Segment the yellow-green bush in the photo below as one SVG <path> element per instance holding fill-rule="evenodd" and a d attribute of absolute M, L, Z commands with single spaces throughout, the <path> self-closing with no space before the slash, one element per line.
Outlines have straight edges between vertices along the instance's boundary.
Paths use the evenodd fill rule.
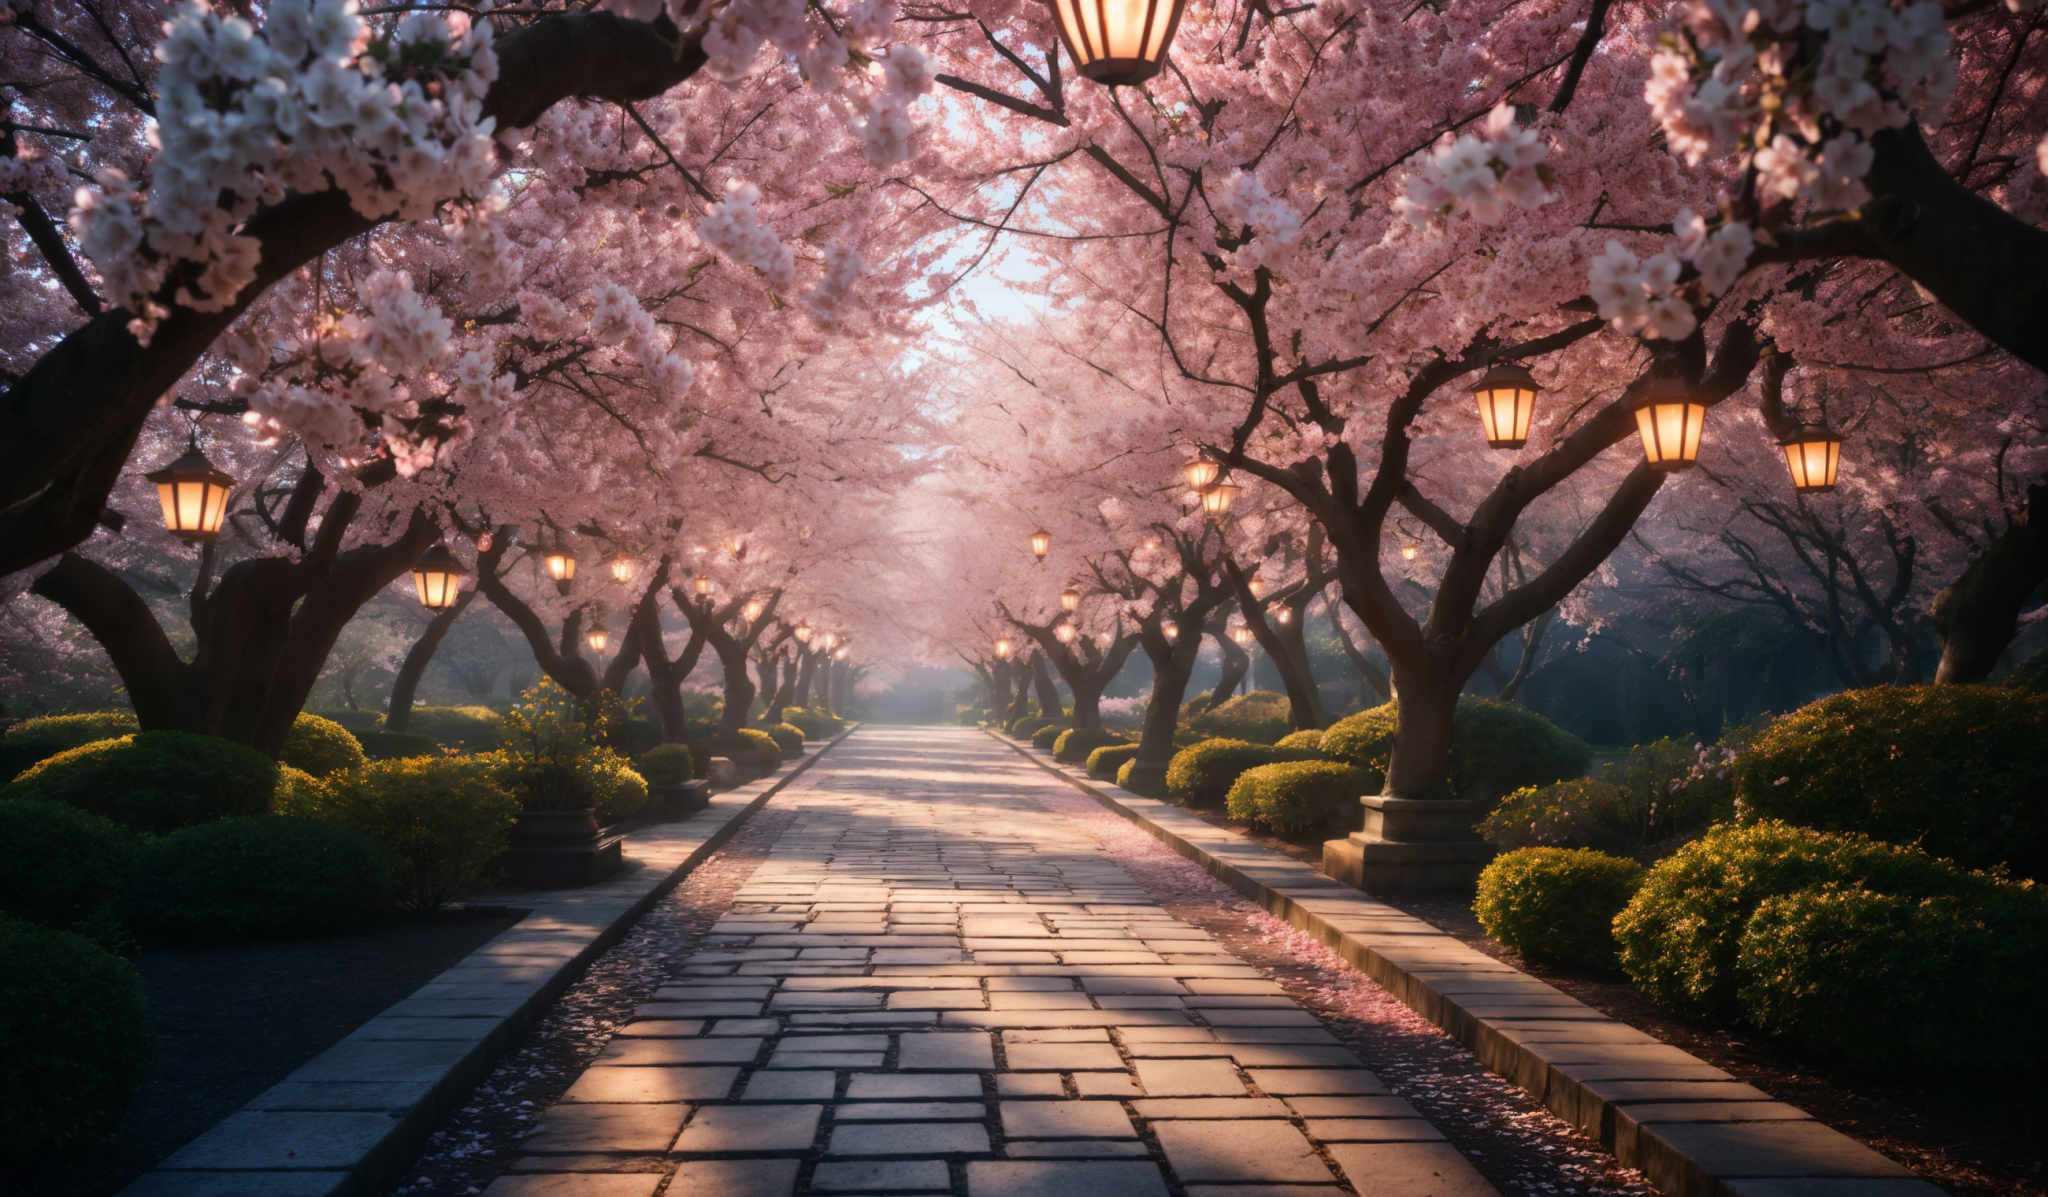
<path fill-rule="evenodd" d="M 138 730 L 137 717 L 130 711 L 103 711 L 38 717 L 25 720 L 0 733 L 0 782 L 12 780 L 24 770 L 58 753 L 102 740 L 119 737 Z"/>
<path fill-rule="evenodd" d="M 734 751 L 735 764 L 743 771 L 763 773 L 772 771 L 781 764 L 783 757 L 781 748 L 773 737 L 767 733 L 756 729 L 742 728 L 736 732 L 738 744 Z"/>
<path fill-rule="evenodd" d="M 1173 756 L 1166 771 L 1165 784 L 1167 795 L 1190 807 L 1213 807 L 1221 805 L 1240 774 L 1256 766 L 1287 761 L 1304 761 L 1316 759 L 1316 753 L 1233 739 L 1211 739 L 1183 748 Z"/>
<path fill-rule="evenodd" d="M 595 799 L 594 811 L 599 823 L 607 825 L 621 821 L 637 813 L 646 805 L 649 795 L 647 783 L 625 757 L 599 745 L 586 760 L 586 767 L 591 773 Z"/>
<path fill-rule="evenodd" d="M 1270 745 L 1287 733 L 1290 725 L 1290 704 L 1285 695 L 1270 691 L 1254 690 L 1227 700 L 1188 719 L 1190 729 L 1205 737 L 1237 739 Z"/>
<path fill-rule="evenodd" d="M 694 754 L 687 744 L 666 743 L 649 750 L 636 759 L 635 768 L 650 785 L 669 786 L 682 784 L 699 775 L 699 770 Z"/>
<path fill-rule="evenodd" d="M 1090 752 L 1086 761 L 1086 772 L 1092 778 L 1111 782 L 1118 776 L 1124 765 L 1136 756 L 1139 746 L 1135 744 L 1115 743 L 1099 747 Z"/>
<path fill-rule="evenodd" d="M 279 777 L 278 766 L 261 752 L 223 739 L 183 732 L 153 731 L 99 741 L 62 752 L 26 770 L 0 792 L 0 798 L 33 797 L 65 802 L 142 831 L 160 833 L 229 816 L 267 812 Z"/>
<path fill-rule="evenodd" d="M 1364 790 L 1365 774 L 1355 766 L 1333 761 L 1301 760 L 1252 766 L 1239 774 L 1227 792 L 1226 809 L 1230 816 L 1289 838 L 1348 830 Z"/>
<path fill-rule="evenodd" d="M 1539 846 L 1594 849 L 1604 852 L 1624 853 L 1641 844 L 1642 830 L 1626 790 L 1610 781 L 1589 777 L 1568 779 L 1541 786 L 1525 786 L 1507 795 L 1477 827 L 1486 841 L 1504 850 Z"/>
<path fill-rule="evenodd" d="M 488 863 L 504 850 L 521 804 L 495 777 L 495 762 L 485 758 L 433 756 L 373 762 L 355 773 L 339 775 L 329 783 L 319 809 L 307 813 L 360 830 L 383 847 L 396 860 L 400 900 L 411 909 L 432 910 L 479 882 Z"/>
<path fill-rule="evenodd" d="M 22 1159 L 87 1143 L 113 1125 L 127 1105 L 153 1054 L 154 1038 L 146 1019 L 140 977 L 133 966 L 80 935 L 0 916 L 0 1038 L 0 1159 Z"/>
<path fill-rule="evenodd" d="M 1505 853 L 1487 865 L 1479 877 L 1472 910 L 1487 935 L 1530 958 L 1606 971 L 1614 968 L 1617 952 L 1611 923 L 1636 892 L 1645 871 L 1633 860 L 1589 849 L 1526 847 Z"/>
<path fill-rule="evenodd" d="M 1077 764 L 1086 762 L 1093 751 L 1104 746 L 1123 743 L 1126 739 L 1122 734 L 1102 728 L 1083 729 L 1077 728 L 1068 730 L 1055 738 L 1052 747 L 1055 760 L 1062 763 Z"/>
<path fill-rule="evenodd" d="M 427 736 L 441 745 L 466 752 L 484 751 L 501 746 L 504 735 L 501 714 L 492 708 L 479 705 L 457 705 L 453 706 L 414 706 L 409 715 L 407 733 Z"/>
<path fill-rule="evenodd" d="M 773 738 L 785 759 L 792 759 L 803 754 L 806 735 L 799 727 L 786 722 L 768 726 L 764 730 Z"/>
<path fill-rule="evenodd" d="M 1323 729 L 1306 729 L 1287 734 L 1275 742 L 1276 747 L 1320 752 L 1324 733 Z"/>
<path fill-rule="evenodd" d="M 1744 818 L 1775 818 L 1824 830 L 1857 831 L 1892 843 L 1911 844 L 1974 867 L 2005 863 L 2024 876 L 2048 879 L 2048 699 L 2048 694 L 1994 686 L 1889 686 L 1840 693 L 1775 720 L 1734 762 L 1734 792 Z"/>
<path fill-rule="evenodd" d="M 1060 736 L 1069 730 L 1069 725 L 1063 721 L 1053 721 L 1042 725 L 1030 735 L 1031 742 L 1034 747 L 1047 750 L 1052 749 Z"/>
<path fill-rule="evenodd" d="M 360 741 L 338 722 L 308 713 L 301 713 L 295 719 L 279 758 L 281 764 L 291 766 L 315 777 L 320 777 L 360 767 L 368 762 Z"/>
<path fill-rule="evenodd" d="M 1454 714 L 1448 786 L 1459 797 L 1491 799 L 1525 786 L 1539 785 L 1584 774 L 1591 760 L 1591 747 L 1540 715 L 1525 708 L 1488 699 L 1461 698 Z M 1323 755 L 1360 766 L 1368 772 L 1368 789 L 1382 788 L 1398 725 L 1398 704 L 1390 703 L 1343 718 L 1325 730 L 1320 747 Z"/>

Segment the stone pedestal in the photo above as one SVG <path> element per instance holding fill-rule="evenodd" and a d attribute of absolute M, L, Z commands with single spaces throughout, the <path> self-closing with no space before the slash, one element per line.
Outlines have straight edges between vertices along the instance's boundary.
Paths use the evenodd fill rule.
<path fill-rule="evenodd" d="M 1364 812 L 1363 829 L 1344 838 L 1324 842 L 1323 871 L 1334 878 L 1368 891 L 1448 891 L 1469 890 L 1495 850 L 1477 837 L 1472 827 L 1484 814 L 1481 804 L 1469 801 L 1403 799 L 1371 794 L 1360 799 Z"/>
<path fill-rule="evenodd" d="M 515 885 L 533 888 L 563 888 L 584 886 L 614 874 L 622 865 L 622 834 L 599 827 L 592 811 L 585 810 L 523 810 L 512 829 L 508 847 L 501 859 L 506 879 Z"/>
<path fill-rule="evenodd" d="M 739 784 L 739 773 L 737 764 L 731 757 L 715 756 L 709 759 L 707 770 L 708 779 L 712 785 L 723 788 L 730 788 Z"/>
<path fill-rule="evenodd" d="M 704 808 L 709 798 L 709 783 L 701 780 L 691 780 L 674 784 L 651 785 L 647 813 L 655 818 L 671 819 L 684 817 Z"/>

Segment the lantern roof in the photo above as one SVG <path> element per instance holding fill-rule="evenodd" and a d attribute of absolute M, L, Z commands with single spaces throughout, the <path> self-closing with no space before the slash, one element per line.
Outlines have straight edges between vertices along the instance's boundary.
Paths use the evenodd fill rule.
<path fill-rule="evenodd" d="M 470 571 L 452 553 L 443 543 L 437 543 L 422 555 L 413 567 L 415 572 L 437 572 L 466 577 Z"/>
<path fill-rule="evenodd" d="M 1504 362 L 1493 365 L 1470 389 L 1475 392 L 1511 387 L 1539 391 L 1543 389 L 1533 375 L 1525 366 L 1515 362 Z"/>
<path fill-rule="evenodd" d="M 200 480 L 225 488 L 232 488 L 233 478 L 212 464 L 199 449 L 195 440 L 188 442 L 187 452 L 146 476 L 147 481 L 158 484 L 190 480 Z"/>

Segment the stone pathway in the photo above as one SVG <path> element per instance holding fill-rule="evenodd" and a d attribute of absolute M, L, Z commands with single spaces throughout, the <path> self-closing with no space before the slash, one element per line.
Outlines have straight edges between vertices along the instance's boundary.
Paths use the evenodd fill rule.
<path fill-rule="evenodd" d="M 1039 801 L 1060 783 L 974 730 L 865 728 L 774 800 L 792 822 L 710 934 L 538 1123 L 488 1197 L 651 1197 L 655 1194 L 945 1193 L 1106 1197 L 1287 1197 L 1344 1192 L 1454 1197 L 1495 1191 L 1439 1133 L 1277 985 L 1199 928 L 1171 916 L 1093 839 Z"/>

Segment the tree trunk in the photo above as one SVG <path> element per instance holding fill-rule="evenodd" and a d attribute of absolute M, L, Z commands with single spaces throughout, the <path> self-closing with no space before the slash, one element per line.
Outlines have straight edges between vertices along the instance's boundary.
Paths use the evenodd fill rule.
<path fill-rule="evenodd" d="M 1361 678 L 1382 703 L 1392 700 L 1392 688 L 1387 673 L 1375 665 L 1354 642 L 1342 622 L 1342 606 L 1335 602 L 1328 604 L 1327 613 L 1341 649 Z"/>
<path fill-rule="evenodd" d="M 1043 651 L 1033 654 L 1031 678 L 1041 715 L 1055 719 L 1065 713 L 1057 687 L 1052 679 Z"/>
<path fill-rule="evenodd" d="M 749 675 L 746 643 L 731 637 L 720 637 L 713 642 L 723 670 L 724 706 L 718 731 L 718 743 L 728 747 L 738 747 L 738 730 L 745 727 L 756 693 L 755 684 Z"/>
<path fill-rule="evenodd" d="M 1003 714 L 1003 723 L 1006 729 L 1011 722 L 1028 715 L 1032 700 L 1032 687 L 1028 668 L 1020 662 L 1013 666 L 1017 673 L 1015 689 L 1007 709 Z"/>
<path fill-rule="evenodd" d="M 797 685 L 800 672 L 797 661 L 784 661 L 782 672 L 782 680 L 773 704 L 773 712 L 779 722 L 786 707 L 800 705 L 797 696 Z"/>
<path fill-rule="evenodd" d="M 768 653 L 758 658 L 756 662 L 757 692 L 764 700 L 764 721 L 772 725 L 781 722 L 782 707 L 780 703 L 778 687 L 779 653 Z"/>
<path fill-rule="evenodd" d="M 1189 637 L 1171 642 L 1149 629 L 1142 644 L 1154 669 L 1153 685 L 1130 778 L 1130 787 L 1135 793 L 1163 793 L 1164 775 L 1175 749 L 1173 742 L 1185 693 L 1199 654 L 1200 637 Z"/>
<path fill-rule="evenodd" d="M 1209 695 L 1206 709 L 1213 709 L 1229 699 L 1244 680 L 1250 666 L 1250 659 L 1248 654 L 1219 629 L 1211 629 L 1210 633 L 1220 650 L 1219 664 L 1221 672 L 1218 682 Z"/>
<path fill-rule="evenodd" d="M 1983 554 L 1970 563 L 1958 579 L 1935 597 L 1932 617 L 1943 644 L 1935 681 L 1939 684 L 1971 683 L 1988 678 L 2015 634 L 2019 615 L 2031 597 L 2048 578 L 2048 501 L 2048 481 L 2030 486 L 2027 505 Z"/>
<path fill-rule="evenodd" d="M 1289 701 L 1290 725 L 1295 731 L 1325 727 L 1328 721 L 1320 694 L 1310 669 L 1304 631 L 1306 603 L 1298 607 L 1289 605 L 1294 615 L 1290 622 L 1269 628 L 1279 650 L 1270 654 Z"/>
<path fill-rule="evenodd" d="M 1396 671 L 1398 723 L 1382 793 L 1391 797 L 1411 799 L 1455 797 L 1448 777 L 1455 712 L 1464 678 L 1452 676 L 1450 669 L 1438 667 L 1420 670 L 1413 676 Z"/>
<path fill-rule="evenodd" d="M 816 674 L 816 655 L 807 649 L 799 649 L 799 661 L 793 706 L 808 707 L 812 706 L 811 696 Z"/>
<path fill-rule="evenodd" d="M 428 665 L 448 632 L 478 592 L 472 587 L 463 592 L 454 605 L 437 613 L 408 652 L 396 674 L 384 724 L 389 730 L 401 732 L 407 730 L 418 686 Z"/>

